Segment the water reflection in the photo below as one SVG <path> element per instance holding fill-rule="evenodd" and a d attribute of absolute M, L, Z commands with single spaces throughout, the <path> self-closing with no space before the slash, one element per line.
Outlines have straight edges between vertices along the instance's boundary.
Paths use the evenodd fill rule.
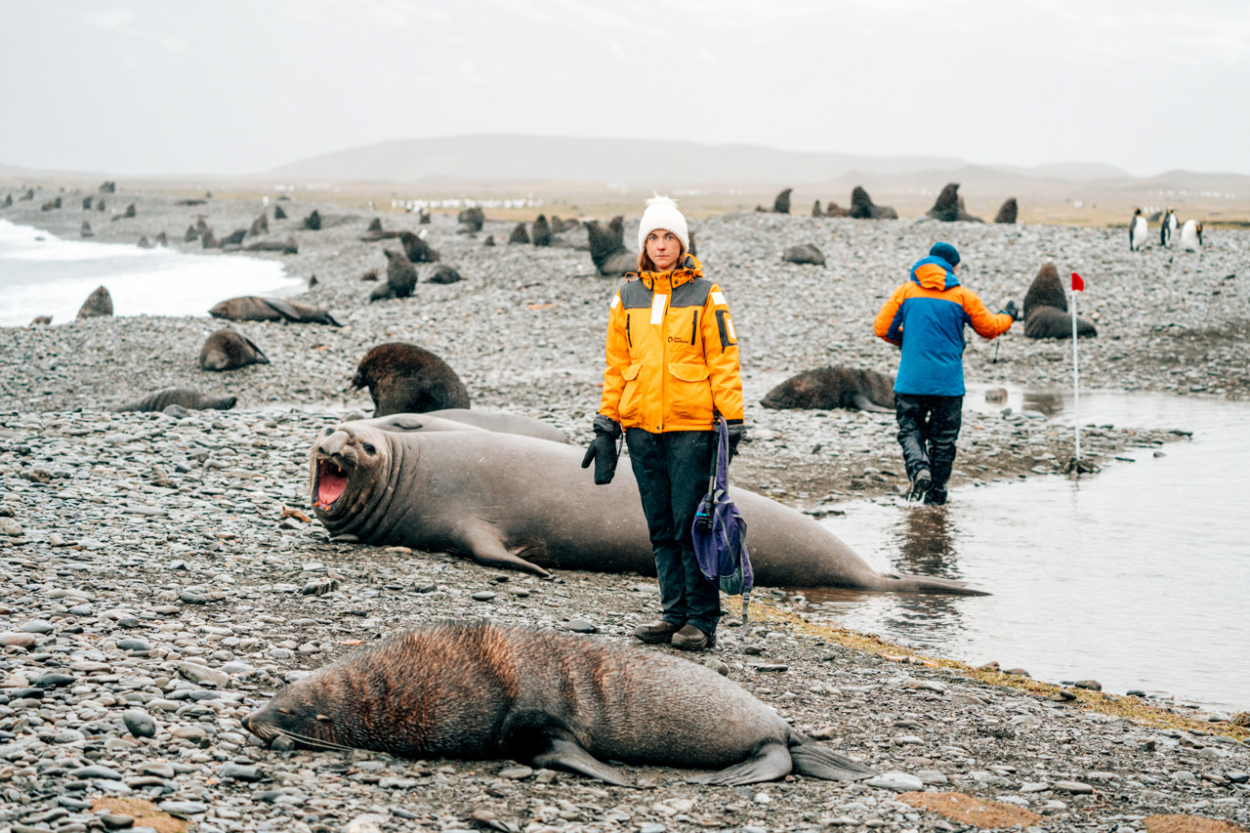
<path fill-rule="evenodd" d="M 945 506 L 921 506 L 910 507 L 902 513 L 902 518 L 893 533 L 900 547 L 894 566 L 900 572 L 954 579 L 962 578 L 956 559 L 953 528 Z"/>
<path fill-rule="evenodd" d="M 1057 392 L 1026 391 L 1023 396 L 1024 408 L 1040 412 L 1048 417 L 1056 416 L 1064 411 L 1065 407 L 1064 395 Z"/>

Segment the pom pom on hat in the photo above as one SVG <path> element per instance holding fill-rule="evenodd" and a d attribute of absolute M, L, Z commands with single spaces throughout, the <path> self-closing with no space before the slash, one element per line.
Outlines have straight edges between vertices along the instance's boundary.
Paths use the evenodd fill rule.
<path fill-rule="evenodd" d="M 929 256 L 938 257 L 944 260 L 952 266 L 959 264 L 961 259 L 957 250 L 953 245 L 943 242 L 938 242 L 933 245 L 929 252 Z"/>
<path fill-rule="evenodd" d="M 656 195 L 646 201 L 646 207 L 639 228 L 638 239 L 639 251 L 645 251 L 645 242 L 649 233 L 658 229 L 664 229 L 676 235 L 681 242 L 685 250 L 689 250 L 689 234 L 686 220 L 677 207 L 676 202 L 665 196 Z"/>

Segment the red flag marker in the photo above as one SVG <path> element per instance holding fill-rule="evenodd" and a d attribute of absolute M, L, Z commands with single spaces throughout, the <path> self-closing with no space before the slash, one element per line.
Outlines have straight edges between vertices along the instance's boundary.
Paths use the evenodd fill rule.
<path fill-rule="evenodd" d="M 1071 273 L 1072 287 L 1073 291 L 1084 291 L 1085 286 L 1083 280 L 1078 273 Z"/>

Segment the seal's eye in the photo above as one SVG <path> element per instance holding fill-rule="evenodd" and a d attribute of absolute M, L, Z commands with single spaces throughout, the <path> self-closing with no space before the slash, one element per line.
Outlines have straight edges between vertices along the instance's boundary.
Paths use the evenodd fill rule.
<path fill-rule="evenodd" d="M 371 456 L 376 454 L 376 448 L 372 445 L 368 443 L 362 443 L 362 447 L 365 452 Z"/>
<path fill-rule="evenodd" d="M 326 428 L 324 431 L 324 436 L 330 436 L 334 433 L 332 428 Z"/>

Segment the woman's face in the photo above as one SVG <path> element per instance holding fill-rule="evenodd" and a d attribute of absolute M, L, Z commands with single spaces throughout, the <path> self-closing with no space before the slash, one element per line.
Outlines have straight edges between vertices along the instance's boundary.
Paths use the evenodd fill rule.
<path fill-rule="evenodd" d="M 664 229 L 657 229 L 650 232 L 646 240 L 646 253 L 658 271 L 662 272 L 671 270 L 677 262 L 682 252 L 682 245 L 676 234 Z"/>

